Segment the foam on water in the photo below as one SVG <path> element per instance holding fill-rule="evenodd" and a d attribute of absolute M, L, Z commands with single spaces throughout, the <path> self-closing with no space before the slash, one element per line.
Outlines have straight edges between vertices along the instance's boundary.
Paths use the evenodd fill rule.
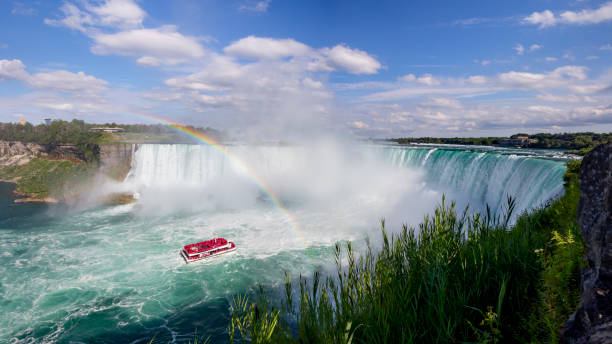
<path fill-rule="evenodd" d="M 273 288 L 282 282 L 285 269 L 293 274 L 308 273 L 331 262 L 332 246 L 337 240 L 357 240 L 367 235 L 378 239 L 378 219 L 385 217 L 395 223 L 390 229 L 398 229 L 401 222 L 415 223 L 439 201 L 442 191 L 475 204 L 489 203 L 499 208 L 505 193 L 516 195 L 521 210 L 535 206 L 562 190 L 563 162 L 504 153 L 435 147 L 341 146 L 326 144 L 319 147 L 239 146 L 228 147 L 232 153 L 247 163 L 284 203 L 300 225 L 298 234 L 286 217 L 256 185 L 224 156 L 206 146 L 188 145 L 141 145 L 135 153 L 133 168 L 123 187 L 138 192 L 141 197 L 136 204 L 98 208 L 75 212 L 31 210 L 32 214 L 15 222 L 6 214 L 0 225 L 0 342 L 25 343 L 85 342 L 90 343 L 148 342 L 153 337 L 162 342 L 181 342 L 191 338 L 195 329 L 201 334 L 211 335 L 214 342 L 226 340 L 229 301 L 233 295 L 253 289 L 258 283 Z M 182 245 L 214 236 L 224 236 L 236 242 L 239 250 L 208 262 L 185 265 L 177 254 Z"/>

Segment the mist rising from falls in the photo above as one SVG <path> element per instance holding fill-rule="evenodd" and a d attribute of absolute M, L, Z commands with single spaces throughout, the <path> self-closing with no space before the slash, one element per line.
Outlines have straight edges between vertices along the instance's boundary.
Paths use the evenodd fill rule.
<path fill-rule="evenodd" d="M 439 199 L 439 195 L 424 188 L 422 172 L 411 169 L 392 167 L 380 154 L 371 154 L 358 145 L 343 145 L 336 142 L 320 142 L 305 146 L 253 146 L 239 145 L 225 147 L 234 160 L 213 147 L 201 145 L 141 145 L 135 153 L 132 170 L 126 182 L 140 193 L 138 212 L 147 216 L 158 216 L 181 212 L 216 215 L 233 211 L 232 216 L 246 222 L 262 220 L 243 216 L 250 211 L 263 214 L 277 207 L 268 191 L 276 196 L 299 225 L 300 229 L 291 229 L 289 224 L 277 224 L 278 219 L 262 224 L 268 235 L 277 237 L 286 231 L 288 235 L 281 245 L 299 248 L 320 244 L 329 245 L 339 240 L 356 239 L 365 231 L 375 229 L 380 218 L 396 219 L 400 222 L 416 223 Z M 296 230 L 302 237 L 296 237 Z"/>

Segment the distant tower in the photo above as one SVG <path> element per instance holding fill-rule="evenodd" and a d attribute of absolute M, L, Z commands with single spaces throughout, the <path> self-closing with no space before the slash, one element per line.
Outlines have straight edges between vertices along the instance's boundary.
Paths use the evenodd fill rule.
<path fill-rule="evenodd" d="M 44 119 L 45 124 L 48 126 L 50 125 L 52 120 L 49 118 L 45 118 L 47 119 Z"/>
<path fill-rule="evenodd" d="M 21 118 L 18 123 L 20 123 L 18 124 L 22 126 L 26 125 L 26 122 L 24 118 Z"/>

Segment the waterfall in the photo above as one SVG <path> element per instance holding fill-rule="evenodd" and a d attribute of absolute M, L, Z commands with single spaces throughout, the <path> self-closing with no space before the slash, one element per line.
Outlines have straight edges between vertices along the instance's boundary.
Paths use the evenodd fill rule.
<path fill-rule="evenodd" d="M 410 168 L 422 168 L 429 185 L 443 192 L 462 198 L 478 209 L 487 204 L 493 209 L 498 210 L 505 204 L 507 195 L 513 197 L 516 201 L 516 211 L 519 212 L 542 205 L 547 201 L 559 195 L 563 190 L 563 175 L 566 169 L 564 161 L 537 157 L 530 155 L 521 155 L 497 151 L 478 151 L 455 149 L 403 147 L 386 147 L 381 150 L 386 160 L 395 166 Z"/>
<path fill-rule="evenodd" d="M 360 148 L 364 153 L 369 152 L 389 166 L 423 171 L 423 181 L 429 189 L 445 193 L 451 198 L 470 204 L 472 208 L 481 209 L 486 204 L 498 212 L 505 204 L 507 195 L 516 199 L 516 212 L 520 212 L 543 204 L 563 192 L 564 161 L 525 155 L 514 154 L 510 151 L 453 149 L 444 147 L 429 147 L 365 146 Z M 213 147 L 202 145 L 170 144 L 142 144 L 134 153 L 133 165 L 128 178 L 144 186 L 166 185 L 176 183 L 206 186 L 228 176 L 245 176 L 249 171 L 236 164 L 226 155 Z M 230 154 L 237 157 L 259 176 L 272 184 L 274 176 L 296 173 L 297 167 L 305 159 L 304 147 L 256 146 L 226 146 Z M 351 173 L 351 168 L 347 168 L 345 173 Z"/>

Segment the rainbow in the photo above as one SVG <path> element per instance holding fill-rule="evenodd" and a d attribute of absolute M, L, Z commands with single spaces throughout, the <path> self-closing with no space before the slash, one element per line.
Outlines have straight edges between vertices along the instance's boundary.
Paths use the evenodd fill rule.
<path fill-rule="evenodd" d="M 275 205 L 285 216 L 296 233 L 301 238 L 300 242 L 304 243 L 305 242 L 298 223 L 294 217 L 266 183 L 245 163 L 240 159 L 232 154 L 222 145 L 214 139 L 189 127 L 179 124 L 171 122 L 165 119 L 143 114 L 137 114 L 139 116 L 166 126 L 208 145 L 224 155 L 237 167 L 251 178 L 258 186 L 261 190 L 265 192 Z"/>

